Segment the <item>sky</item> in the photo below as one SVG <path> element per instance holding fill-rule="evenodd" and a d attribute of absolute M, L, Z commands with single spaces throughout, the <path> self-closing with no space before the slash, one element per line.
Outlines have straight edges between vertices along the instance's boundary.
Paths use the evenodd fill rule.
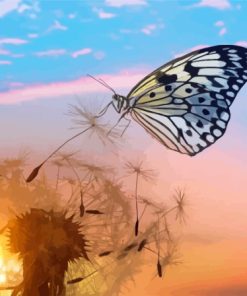
<path fill-rule="evenodd" d="M 0 156 L 13 156 L 26 147 L 33 152 L 33 164 L 41 157 L 46 155 L 66 138 L 74 133 L 68 115 L 68 105 L 75 103 L 79 97 L 83 104 L 103 105 L 111 99 L 111 92 L 85 75 L 89 74 L 102 78 L 119 93 L 126 95 L 135 84 L 151 71 L 177 56 L 203 47 L 221 44 L 235 44 L 247 47 L 247 5 L 247 1 L 219 0 L 173 1 L 151 0 L 76 0 L 51 1 L 45 0 L 0 0 L 0 136 Z M 189 196 L 188 223 L 184 228 L 184 237 L 181 250 L 184 264 L 169 270 L 164 281 L 151 281 L 143 287 L 143 281 L 150 275 L 146 269 L 137 280 L 137 285 L 126 295 L 209 296 L 240 296 L 247 295 L 246 279 L 247 255 L 246 245 L 247 239 L 247 221 L 246 217 L 247 199 L 246 177 L 247 173 L 247 100 L 247 85 L 239 93 L 231 109 L 232 117 L 225 135 L 216 143 L 198 155 L 192 158 L 168 150 L 149 136 L 143 129 L 133 122 L 118 153 L 120 158 L 138 155 L 144 156 L 149 165 L 159 172 L 160 181 L 153 189 L 157 197 L 168 193 L 169 189 L 179 185 L 186 186 Z M 112 150 L 99 146 L 94 148 L 97 157 L 111 157 Z M 84 147 L 82 138 L 76 142 L 80 148 L 91 150 L 92 146 Z M 116 115 L 110 112 L 105 115 L 106 120 L 111 119 Z"/>

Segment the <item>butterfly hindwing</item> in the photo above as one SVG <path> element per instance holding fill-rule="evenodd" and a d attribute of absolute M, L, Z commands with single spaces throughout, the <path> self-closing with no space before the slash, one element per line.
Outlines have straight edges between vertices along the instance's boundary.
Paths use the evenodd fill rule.
<path fill-rule="evenodd" d="M 130 111 L 133 118 L 139 123 L 153 136 L 170 149 L 191 155 L 196 154 L 212 144 L 224 134 L 230 117 L 230 113 L 229 108 L 236 96 L 238 92 L 247 80 L 247 49 L 237 46 L 215 46 L 190 53 L 171 62 L 159 68 L 146 77 L 135 87 L 132 90 L 127 97 L 129 99 L 135 99 L 135 103 Z"/>

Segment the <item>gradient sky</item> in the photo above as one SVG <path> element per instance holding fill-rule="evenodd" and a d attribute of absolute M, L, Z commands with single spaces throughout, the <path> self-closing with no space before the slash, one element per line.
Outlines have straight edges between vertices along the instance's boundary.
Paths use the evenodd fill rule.
<path fill-rule="evenodd" d="M 1 156 L 14 156 L 23 148 L 27 147 L 33 151 L 34 158 L 31 162 L 45 155 L 72 133 L 70 119 L 65 115 L 69 103 L 75 103 L 77 95 L 83 102 L 98 105 L 110 101 L 111 93 L 85 75 L 89 73 L 102 78 L 120 93 L 125 94 L 145 75 L 157 67 L 179 55 L 197 48 L 219 44 L 237 44 L 247 47 L 247 1 L 219 0 L 173 1 L 151 0 L 110 0 L 100 1 L 86 0 L 68 1 L 28 0 L 0 0 L 0 115 L 1 121 L 0 130 Z M 150 277 L 148 271 L 144 271 L 137 281 L 136 289 L 131 290 L 128 295 L 157 296 L 166 294 L 168 296 L 240 296 L 247 295 L 246 279 L 247 257 L 246 243 L 247 239 L 247 189 L 246 185 L 247 167 L 247 85 L 238 95 L 231 109 L 232 117 L 226 134 L 211 147 L 197 156 L 192 158 L 167 150 L 147 135 L 143 129 L 134 123 L 127 132 L 126 139 L 118 153 L 128 158 L 140 154 L 145 157 L 148 164 L 159 172 L 160 180 L 153 189 L 157 196 L 166 196 L 171 188 L 181 185 L 187 187 L 189 198 L 188 225 L 184 227 L 184 237 L 181 251 L 185 263 L 168 271 L 167 276 L 163 281 L 155 280 L 143 287 L 143 281 Z M 107 155 L 110 160 L 112 150 L 101 147 L 95 150 L 97 158 Z M 84 143 L 82 139 L 76 142 L 82 148 Z M 106 119 L 111 118 L 115 115 L 111 113 L 106 114 Z M 87 144 L 89 150 L 93 147 Z"/>

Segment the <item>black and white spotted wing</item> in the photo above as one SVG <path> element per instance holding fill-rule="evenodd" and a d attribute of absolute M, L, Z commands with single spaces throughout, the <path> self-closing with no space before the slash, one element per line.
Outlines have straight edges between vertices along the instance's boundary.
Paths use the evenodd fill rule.
<path fill-rule="evenodd" d="M 170 149 L 193 156 L 212 144 L 224 134 L 230 117 L 230 112 L 229 108 L 241 88 L 247 80 L 247 49 L 239 46 L 223 45 L 201 49 L 178 58 L 162 66 L 147 76 L 134 87 L 128 95 L 127 99 L 135 101 L 130 111 L 133 118 L 145 128 L 145 130 Z"/>

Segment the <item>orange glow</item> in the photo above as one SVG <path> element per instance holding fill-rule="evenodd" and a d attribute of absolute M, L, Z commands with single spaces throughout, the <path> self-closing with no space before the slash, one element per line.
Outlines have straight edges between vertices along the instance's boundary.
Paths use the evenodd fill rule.
<path fill-rule="evenodd" d="M 20 262 L 6 251 L 6 250 L 3 246 L 4 244 L 2 240 L 0 240 L 0 286 L 5 286 L 9 284 L 14 284 L 14 285 L 19 283 L 21 279 L 22 270 Z M 5 292 L 0 292 L 3 293 Z"/>

